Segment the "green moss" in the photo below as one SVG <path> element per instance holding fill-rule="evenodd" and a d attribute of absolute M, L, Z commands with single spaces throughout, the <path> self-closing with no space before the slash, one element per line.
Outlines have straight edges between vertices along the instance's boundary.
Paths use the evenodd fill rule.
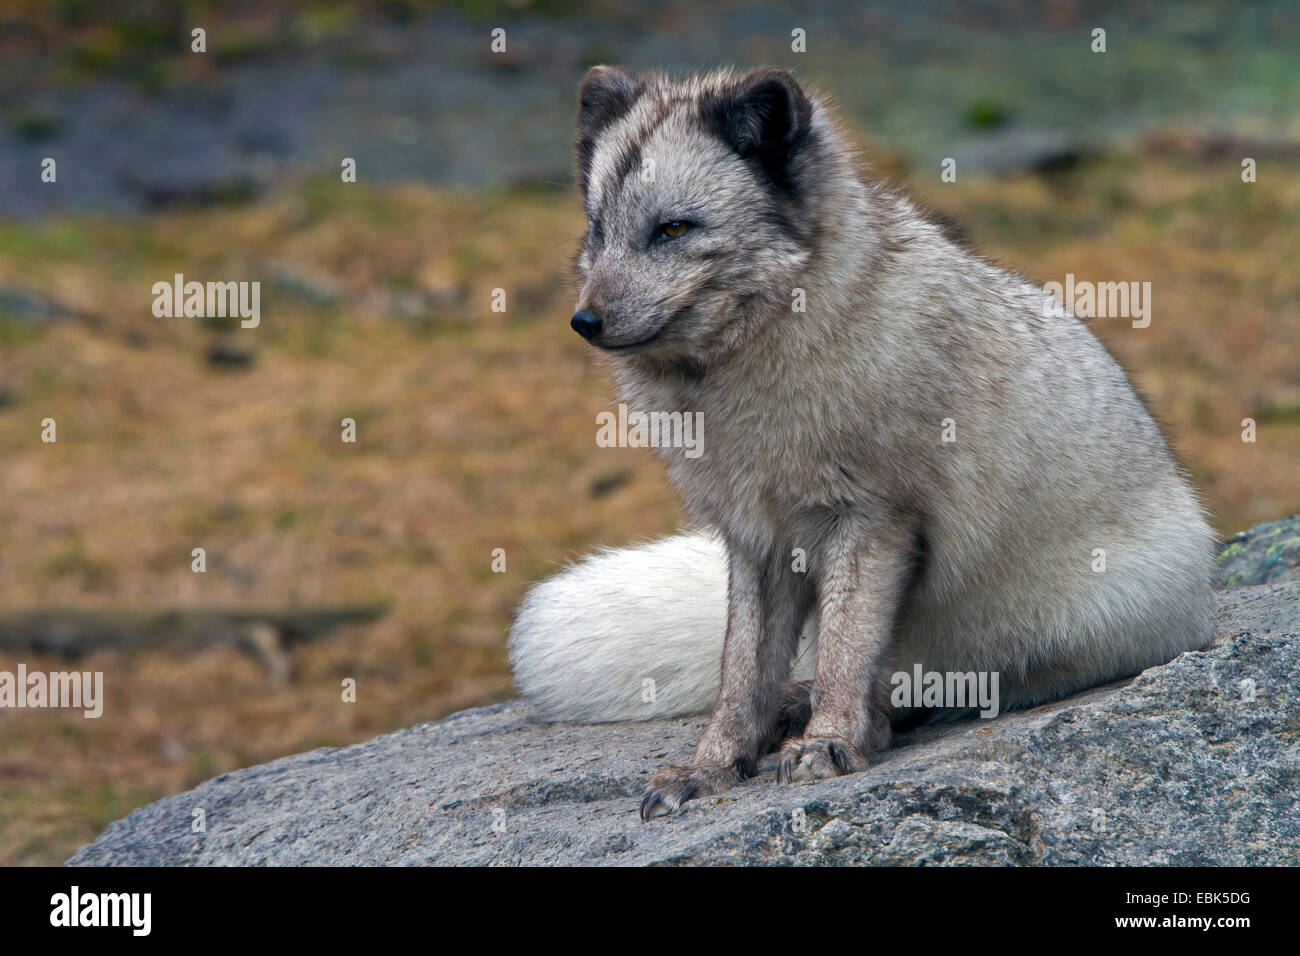
<path fill-rule="evenodd" d="M 35 323 L 8 314 L 0 307 L 0 345 L 20 345 L 39 339 L 41 326 Z"/>
<path fill-rule="evenodd" d="M 1273 423 L 1300 424 L 1300 405 L 1291 405 L 1289 406 L 1274 406 L 1261 409 L 1256 415 L 1257 421 L 1261 423 Z"/>
<path fill-rule="evenodd" d="M 29 143 L 43 143 L 57 138 L 62 129 L 63 123 L 62 118 L 51 114 L 19 110 L 9 114 L 7 119 L 8 127 L 14 137 Z"/>
<path fill-rule="evenodd" d="M 1008 108 L 995 100 L 984 98 L 971 103 L 967 108 L 965 116 L 965 122 L 969 127 L 979 130 L 990 130 L 1004 126 L 1008 120 L 1010 115 Z"/>
<path fill-rule="evenodd" d="M 1220 550 L 1218 560 L 1224 586 L 1230 587 L 1256 585 L 1291 579 L 1300 580 L 1300 515 L 1261 524 L 1228 540 Z"/>
<path fill-rule="evenodd" d="M 22 261 L 75 258 L 79 259 L 90 255 L 95 248 L 86 222 L 53 221 L 36 224 L 0 224 L 0 256 L 9 257 Z"/>

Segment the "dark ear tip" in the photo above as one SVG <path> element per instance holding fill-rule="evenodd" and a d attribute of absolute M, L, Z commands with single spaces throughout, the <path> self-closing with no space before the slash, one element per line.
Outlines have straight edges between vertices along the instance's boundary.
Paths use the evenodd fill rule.
<path fill-rule="evenodd" d="M 807 95 L 800 84 L 793 75 L 784 70 L 776 68 L 762 68 L 751 72 L 742 79 L 741 85 L 751 91 L 781 89 L 793 100 L 807 99 Z"/>
<path fill-rule="evenodd" d="M 768 82 L 775 82 L 798 89 L 800 85 L 793 75 L 784 69 L 772 67 L 757 68 L 746 75 L 745 80 L 753 83 Z"/>
<path fill-rule="evenodd" d="M 812 116 L 812 99 L 792 74 L 782 69 L 769 67 L 755 70 L 743 77 L 734 89 L 739 96 L 752 102 L 768 103 L 777 111 L 790 110 L 790 124 L 796 129 L 806 127 Z"/>
<path fill-rule="evenodd" d="M 585 118 L 584 126 L 589 122 L 601 127 L 615 116 L 627 110 L 641 93 L 640 81 L 621 67 L 598 65 L 590 68 L 581 83 L 579 90 L 580 111 Z"/>
<path fill-rule="evenodd" d="M 631 88 L 636 85 L 634 77 L 626 70 L 617 66 L 600 64 L 589 67 L 580 85 L 580 89 L 603 88 Z"/>

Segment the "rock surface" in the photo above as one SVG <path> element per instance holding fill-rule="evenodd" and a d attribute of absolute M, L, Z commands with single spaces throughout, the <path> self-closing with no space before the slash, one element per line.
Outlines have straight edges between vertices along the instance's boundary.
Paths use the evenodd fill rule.
<path fill-rule="evenodd" d="M 1218 556 L 1222 587 L 1234 587 L 1291 581 L 1300 582 L 1300 514 L 1275 521 L 1261 523 L 1228 539 L 1224 544 Z"/>
<path fill-rule="evenodd" d="M 866 773 L 811 784 L 777 785 L 771 756 L 757 777 L 723 796 L 690 803 L 682 814 L 642 824 L 636 809 L 649 774 L 662 763 L 687 761 L 704 718 L 591 727 L 535 724 L 521 701 L 472 710 L 341 749 L 321 749 L 228 774 L 130 813 L 68 861 L 73 865 L 290 864 L 1300 864 L 1300 584 L 1286 583 L 1219 591 L 1215 645 L 1124 681 L 1036 709 L 904 734 Z M 193 810 L 205 811 L 206 833 L 192 833 Z"/>

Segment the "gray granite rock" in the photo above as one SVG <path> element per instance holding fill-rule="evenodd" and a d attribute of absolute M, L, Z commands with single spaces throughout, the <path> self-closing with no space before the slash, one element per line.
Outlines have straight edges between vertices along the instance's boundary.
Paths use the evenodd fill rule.
<path fill-rule="evenodd" d="M 1230 538 L 1225 542 L 1218 555 L 1221 587 L 1234 587 L 1291 581 L 1300 582 L 1300 514 L 1274 521 L 1260 523 Z"/>
<path fill-rule="evenodd" d="M 904 734 L 866 773 L 811 784 L 777 785 L 770 756 L 759 776 L 724 796 L 689 803 L 684 813 L 643 824 L 636 811 L 647 777 L 660 763 L 687 760 L 704 718 L 590 726 L 537 724 L 521 701 L 472 710 L 341 749 L 321 749 L 228 774 L 130 813 L 69 860 L 74 865 L 278 864 L 1128 864 L 1300 864 L 1300 583 L 1230 589 L 1217 593 L 1216 644 L 1134 678 L 1031 710 Z M 207 832 L 192 832 L 195 809 L 203 809 Z"/>

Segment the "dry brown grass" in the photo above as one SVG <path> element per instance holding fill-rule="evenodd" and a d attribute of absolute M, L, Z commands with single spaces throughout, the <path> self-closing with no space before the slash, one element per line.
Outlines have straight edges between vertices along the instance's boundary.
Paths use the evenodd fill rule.
<path fill-rule="evenodd" d="M 184 606 L 279 607 L 389 598 L 394 609 L 382 622 L 294 650 L 295 679 L 279 686 L 250 658 L 230 649 L 97 654 L 79 666 L 105 672 L 106 714 L 96 722 L 60 711 L 0 712 L 0 862 L 56 863 L 126 810 L 221 772 L 316 746 L 337 745 L 511 695 L 503 635 L 525 585 L 574 552 L 670 531 L 679 511 L 650 455 L 595 448 L 594 413 L 610 404 L 605 382 L 565 323 L 572 298 L 564 278 L 581 216 L 569 194 L 529 192 L 476 196 L 307 182 L 254 206 L 172 213 L 137 222 L 78 220 L 0 228 L 0 285 L 36 289 L 99 318 L 35 330 L 0 316 L 0 438 L 5 494 L 0 497 L 0 607 L 157 608 Z M 1300 181 L 1294 168 L 1243 186 L 1232 167 L 1211 168 L 1189 159 L 1124 157 L 1055 179 L 913 185 L 930 205 L 965 224 L 976 246 L 1042 282 L 1063 277 L 1151 280 L 1155 318 L 1147 331 L 1111 320 L 1097 328 L 1154 402 L 1226 532 L 1300 508 L 1300 375 L 1297 371 Z M 226 333 L 258 353 L 248 371 L 215 371 L 201 357 L 214 332 L 193 319 L 153 319 L 150 286 L 178 271 L 197 279 L 264 278 L 261 329 Z M 269 277 L 286 272 L 329 286 L 342 298 L 324 306 Z M 1260 418 L 1260 442 L 1242 445 L 1240 419 Z M 40 443 L 40 420 L 58 420 L 58 444 Z M 358 444 L 340 442 L 341 418 L 358 420 Z M 508 313 L 489 311 L 492 288 L 508 290 Z M 340 680 L 357 678 L 358 703 L 341 702 Z M 190 571 L 191 548 L 207 549 L 208 573 Z M 490 572 L 491 550 L 507 551 L 507 573 Z M 24 658 L 30 669 L 64 668 L 55 658 Z"/>

